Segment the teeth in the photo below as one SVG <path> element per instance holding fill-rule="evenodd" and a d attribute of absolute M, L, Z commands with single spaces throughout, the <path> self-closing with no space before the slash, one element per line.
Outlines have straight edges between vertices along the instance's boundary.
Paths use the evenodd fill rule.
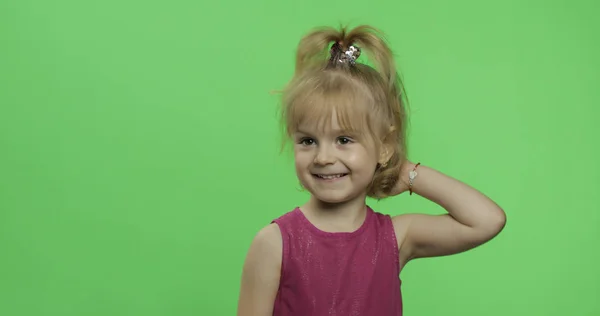
<path fill-rule="evenodd" d="M 338 178 L 343 176 L 343 174 L 337 174 L 333 175 L 318 175 L 318 177 L 325 179 L 333 179 Z"/>

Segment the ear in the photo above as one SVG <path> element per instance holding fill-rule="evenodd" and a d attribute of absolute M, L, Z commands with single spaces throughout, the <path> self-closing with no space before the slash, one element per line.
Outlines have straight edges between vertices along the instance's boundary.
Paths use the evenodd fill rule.
<path fill-rule="evenodd" d="M 380 152 L 379 161 L 378 159 L 379 164 L 384 166 L 388 163 L 392 156 L 394 152 L 393 147 L 389 142 L 389 136 L 396 130 L 393 126 L 389 126 L 388 134 L 383 138 Z"/>
<path fill-rule="evenodd" d="M 389 144 L 384 143 L 381 148 L 378 162 L 379 162 L 380 165 L 385 166 L 388 164 L 394 152 L 392 146 Z"/>

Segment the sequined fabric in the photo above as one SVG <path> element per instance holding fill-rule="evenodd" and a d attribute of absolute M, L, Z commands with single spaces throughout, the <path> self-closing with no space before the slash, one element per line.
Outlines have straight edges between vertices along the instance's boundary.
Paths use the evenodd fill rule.
<path fill-rule="evenodd" d="M 332 233 L 321 231 L 308 221 L 301 210 L 297 208 L 273 221 L 279 226 L 283 239 L 283 253 L 280 285 L 274 307 L 274 316 L 402 316 L 402 309 L 397 242 L 390 216 L 375 212 L 368 207 L 366 219 L 357 231 L 346 233 Z"/>

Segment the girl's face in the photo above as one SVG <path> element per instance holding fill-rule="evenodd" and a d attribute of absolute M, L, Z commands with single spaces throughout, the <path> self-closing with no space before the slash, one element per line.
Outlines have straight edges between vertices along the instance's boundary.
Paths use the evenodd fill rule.
<path fill-rule="evenodd" d="M 294 149 L 296 173 L 302 185 L 317 199 L 326 203 L 342 203 L 357 198 L 365 198 L 367 188 L 371 184 L 378 160 L 373 145 L 360 135 L 351 135 L 341 130 L 335 114 L 333 115 L 331 123 L 328 129 L 321 129 L 315 124 L 305 124 L 300 126 L 294 136 Z"/>

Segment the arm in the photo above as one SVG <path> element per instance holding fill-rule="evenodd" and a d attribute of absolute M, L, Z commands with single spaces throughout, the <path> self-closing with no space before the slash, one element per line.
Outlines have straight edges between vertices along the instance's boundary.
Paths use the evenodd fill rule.
<path fill-rule="evenodd" d="M 417 169 L 418 174 L 414 181 L 412 189 L 414 193 L 428 199 L 444 208 L 449 213 L 442 215 L 408 214 L 396 216 L 393 220 L 400 246 L 400 258 L 403 263 L 415 258 L 442 256 L 459 253 L 476 247 L 494 238 L 504 227 L 506 220 L 505 212 L 495 203 L 487 197 L 473 188 L 459 181 L 430 168 L 420 165 Z M 416 166 L 408 162 L 401 173 L 401 181 L 397 184 L 395 195 L 408 190 L 408 173 Z"/>
<path fill-rule="evenodd" d="M 276 224 L 270 224 L 259 232 L 254 239 L 248 252 L 243 268 L 237 314 L 239 316 L 271 316 L 273 313 L 273 306 L 279 285 L 282 255 L 282 240 L 279 228 Z"/>

